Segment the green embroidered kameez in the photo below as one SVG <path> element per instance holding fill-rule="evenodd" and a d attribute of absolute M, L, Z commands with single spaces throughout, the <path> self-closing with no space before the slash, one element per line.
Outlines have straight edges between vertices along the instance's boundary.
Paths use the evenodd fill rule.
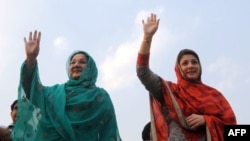
<path fill-rule="evenodd" d="M 96 65 L 93 59 L 85 52 L 81 51 L 77 51 L 70 56 L 67 62 L 67 70 L 69 75 L 69 65 L 72 57 L 77 53 L 82 53 L 86 55 L 88 59 L 88 61 L 78 80 L 71 79 L 70 76 L 68 81 L 63 84 L 57 84 L 53 86 L 43 86 L 39 79 L 38 66 L 36 63 L 32 68 L 27 68 L 25 61 L 21 68 L 21 76 L 18 91 L 18 108 L 17 119 L 11 135 L 12 141 L 120 141 L 120 138 L 117 124 L 115 112 L 113 105 L 108 93 L 102 88 L 100 88 L 95 85 L 98 73 Z"/>

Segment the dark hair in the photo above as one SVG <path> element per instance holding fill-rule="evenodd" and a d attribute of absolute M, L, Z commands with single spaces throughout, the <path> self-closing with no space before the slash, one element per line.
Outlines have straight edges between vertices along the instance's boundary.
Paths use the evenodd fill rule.
<path fill-rule="evenodd" d="M 146 140 L 150 140 L 151 124 L 151 122 L 148 122 L 144 127 L 142 133 L 142 137 L 143 141 Z"/>
<path fill-rule="evenodd" d="M 88 58 L 88 54 L 84 53 L 86 52 L 81 51 L 77 51 L 71 55 L 70 60 L 71 61 L 75 55 L 79 54 L 83 54 L 85 57 L 86 55 L 87 61 L 89 57 Z"/>
<path fill-rule="evenodd" d="M 200 60 L 198 54 L 194 51 L 190 49 L 182 49 L 179 53 L 177 57 L 176 63 L 179 67 L 180 63 L 180 61 L 184 54 L 185 55 L 192 55 L 197 59 L 200 66 L 200 71 L 201 69 L 198 79 L 198 81 L 201 81 L 201 77 L 202 71 Z M 184 75 L 185 79 L 187 79 L 186 76 L 185 77 Z"/>
<path fill-rule="evenodd" d="M 199 57 L 196 52 L 190 49 L 182 49 L 179 53 L 177 57 L 177 63 L 180 64 L 180 61 L 183 55 L 194 55 L 197 59 L 199 62 L 200 63 Z"/>
<path fill-rule="evenodd" d="M 16 105 L 18 101 L 16 99 L 11 105 L 11 111 L 15 110 L 14 109 L 15 104 Z"/>

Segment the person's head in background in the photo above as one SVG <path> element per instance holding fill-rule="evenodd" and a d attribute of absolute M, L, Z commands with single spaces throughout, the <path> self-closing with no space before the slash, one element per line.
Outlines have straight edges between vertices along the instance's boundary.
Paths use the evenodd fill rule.
<path fill-rule="evenodd" d="M 151 141 L 151 122 L 148 122 L 144 127 L 142 133 L 142 140 L 145 141 Z"/>
<path fill-rule="evenodd" d="M 16 116 L 18 105 L 17 104 L 17 100 L 15 100 L 11 105 L 11 116 L 13 123 L 14 124 L 16 120 Z"/>

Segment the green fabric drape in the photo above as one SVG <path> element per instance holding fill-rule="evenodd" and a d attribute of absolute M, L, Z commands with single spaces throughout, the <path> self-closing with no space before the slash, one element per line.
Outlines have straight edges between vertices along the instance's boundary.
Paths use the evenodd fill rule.
<path fill-rule="evenodd" d="M 48 87 L 41 84 L 39 76 L 37 63 L 33 68 L 26 68 L 25 61 L 22 66 L 20 82 L 18 90 L 18 107 L 17 120 L 11 135 L 12 141 L 88 141 L 121 141 L 119 134 L 114 108 L 108 93 L 102 88 L 97 87 L 95 84 L 98 73 L 96 65 L 92 57 L 85 52 L 81 51 L 75 51 L 69 58 L 66 66 L 69 79 L 65 84 L 58 84 Z M 88 59 L 88 61 L 79 79 L 75 80 L 71 79 L 69 75 L 69 66 L 71 58 L 77 53 L 82 53 L 86 55 Z"/>

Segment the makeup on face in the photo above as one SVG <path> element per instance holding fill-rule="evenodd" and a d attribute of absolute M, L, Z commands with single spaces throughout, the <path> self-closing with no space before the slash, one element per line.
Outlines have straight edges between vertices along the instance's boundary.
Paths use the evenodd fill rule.
<path fill-rule="evenodd" d="M 70 74 L 71 78 L 76 79 L 78 79 L 80 76 L 82 71 L 85 67 L 87 63 L 87 59 L 86 55 L 85 55 L 81 53 L 77 53 L 79 54 L 75 54 L 72 58 L 70 62 L 70 67 L 69 65 L 70 69 L 69 67 L 70 71 Z"/>

